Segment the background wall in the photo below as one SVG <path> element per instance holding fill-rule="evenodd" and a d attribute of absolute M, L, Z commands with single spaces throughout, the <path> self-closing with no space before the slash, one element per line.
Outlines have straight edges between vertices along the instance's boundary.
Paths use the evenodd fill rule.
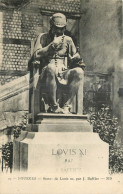
<path fill-rule="evenodd" d="M 80 37 L 81 51 L 85 60 L 86 60 L 87 65 L 87 69 L 90 70 L 97 72 L 102 72 L 102 73 L 106 72 L 111 72 L 115 69 L 120 65 L 119 62 L 120 57 L 122 57 L 119 52 L 122 45 L 122 20 L 121 22 L 122 14 L 122 2 L 118 0 L 106 1 L 108 0 L 99 1 L 101 0 L 81 0 L 81 6 L 82 16 L 80 24 L 80 32 L 81 30 Z"/>
<path fill-rule="evenodd" d="M 1 72 L 0 79 L 2 85 L 18 77 L 27 73 L 27 66 L 30 55 L 30 45 L 31 45 L 30 41 L 37 36 L 37 29 L 41 28 L 43 26 L 43 22 L 41 14 L 36 12 L 37 13 L 31 14 L 33 13 L 23 13 L 22 11 L 12 10 L 3 10 L 1 13 L 1 24 L 0 51 L 1 49 L 0 57 L 1 55 L 0 68 Z"/>
<path fill-rule="evenodd" d="M 29 74 L 26 75 L 21 77 L 8 83 L 0 87 L 0 92 L 1 90 L 0 97 L 0 130 L 8 129 L 6 128 L 8 127 L 18 126 L 21 124 L 22 118 L 27 112 L 28 114 L 29 106 Z"/>
<path fill-rule="evenodd" d="M 102 1 L 98 0 L 81 0 L 81 10 L 82 16 L 80 22 L 80 51 L 83 56 L 84 60 L 87 65 L 86 71 L 94 72 L 111 75 L 112 79 L 110 80 L 111 90 L 111 101 L 112 99 L 114 113 L 118 116 L 122 127 L 119 133 L 119 137 L 123 139 L 123 96 L 119 97 L 118 91 L 120 87 L 123 88 L 123 47 L 122 36 L 123 38 L 122 17 L 122 10 L 123 2 L 120 0 L 113 0 L 109 1 L 105 0 Z"/>

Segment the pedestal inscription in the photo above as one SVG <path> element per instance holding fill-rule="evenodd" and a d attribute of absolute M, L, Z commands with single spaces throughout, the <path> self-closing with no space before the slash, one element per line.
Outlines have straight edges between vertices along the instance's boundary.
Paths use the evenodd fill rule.
<path fill-rule="evenodd" d="M 20 157 L 20 164 L 14 168 L 16 170 L 27 171 L 33 173 L 39 172 L 44 174 L 55 173 L 80 173 L 81 175 L 86 174 L 99 174 L 108 173 L 108 159 L 109 155 L 108 144 L 102 141 L 96 133 L 82 132 L 84 133 L 74 132 L 57 132 L 59 133 L 51 132 L 42 132 L 34 133 L 28 132 L 26 138 L 21 141 L 15 141 L 20 147 L 18 154 L 17 153 L 14 159 L 16 163 L 16 157 Z"/>

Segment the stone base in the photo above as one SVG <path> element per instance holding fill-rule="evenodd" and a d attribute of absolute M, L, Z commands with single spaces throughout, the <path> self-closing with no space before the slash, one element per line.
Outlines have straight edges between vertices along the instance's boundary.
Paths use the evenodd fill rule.
<path fill-rule="evenodd" d="M 85 174 L 90 175 L 103 174 L 108 173 L 109 153 L 109 148 L 108 144 L 102 141 L 96 133 L 85 132 L 81 133 L 75 132 L 58 132 L 60 133 L 52 132 L 22 132 L 21 137 L 14 141 L 14 170 L 21 171 L 27 171 L 34 174 L 37 173 L 48 175 L 47 174 L 51 173 L 59 175 L 62 173 L 71 173 L 69 174 L 76 173 L 81 175 Z"/>
<path fill-rule="evenodd" d="M 93 128 L 87 120 L 87 116 L 85 115 L 67 114 L 60 114 L 44 113 L 40 113 L 39 115 L 38 113 L 36 120 L 37 120 L 36 124 L 28 124 L 27 127 L 27 131 L 42 132 L 76 132 L 93 132 Z"/>

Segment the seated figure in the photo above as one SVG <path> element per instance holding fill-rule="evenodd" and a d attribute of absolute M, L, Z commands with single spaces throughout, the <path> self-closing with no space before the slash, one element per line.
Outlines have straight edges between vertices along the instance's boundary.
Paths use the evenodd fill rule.
<path fill-rule="evenodd" d="M 43 33 L 38 36 L 35 42 L 34 47 L 34 51 L 32 56 L 31 61 L 36 62 L 40 61 L 41 68 L 40 79 L 41 91 L 46 94 L 44 98 L 45 102 L 49 105 L 47 112 L 54 113 L 60 113 L 67 114 L 71 112 L 71 104 L 75 95 L 77 94 L 80 84 L 83 80 L 84 76 L 83 69 L 83 63 L 71 37 L 65 35 L 64 33 L 66 29 L 67 20 L 66 19 L 65 15 L 64 15 L 60 13 L 55 13 L 50 19 L 50 29 L 48 33 Z"/>

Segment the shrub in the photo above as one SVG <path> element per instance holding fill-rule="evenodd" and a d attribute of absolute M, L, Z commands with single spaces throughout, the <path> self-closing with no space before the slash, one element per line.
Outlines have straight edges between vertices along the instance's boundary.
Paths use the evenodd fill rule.
<path fill-rule="evenodd" d="M 93 131 L 98 133 L 101 139 L 106 142 L 110 144 L 108 145 L 113 145 L 115 139 L 118 132 L 120 128 L 119 124 L 118 123 L 118 118 L 112 115 L 112 113 L 111 109 L 107 106 L 103 105 L 102 108 L 95 113 L 93 113 L 91 114 L 89 119 L 91 124 L 93 124 Z"/>
<path fill-rule="evenodd" d="M 111 173 L 123 173 L 123 148 L 118 146 L 118 143 L 114 143 L 114 145 L 109 147 L 111 148 L 109 149 L 110 153 L 109 158 L 109 168 Z"/>
<path fill-rule="evenodd" d="M 91 113 L 89 119 L 90 123 L 93 124 L 93 131 L 98 133 L 101 139 L 106 142 L 109 143 L 109 168 L 111 173 L 123 172 L 123 152 L 122 148 L 118 146 L 118 142 L 116 141 L 116 137 L 118 132 L 120 128 L 120 127 L 118 123 L 118 118 L 114 116 L 113 116 L 111 108 L 105 105 L 103 105 L 100 110 L 99 110 L 95 113 Z"/>
<path fill-rule="evenodd" d="M 13 159 L 13 142 L 10 142 L 2 146 L 2 156 L 5 161 L 5 165 L 11 169 L 12 169 Z"/>
<path fill-rule="evenodd" d="M 13 161 L 13 142 L 9 142 L 4 145 L 2 145 L 2 158 L 3 158 L 5 162 L 5 166 L 10 168 L 11 169 L 12 169 Z M 25 130 L 27 122 L 27 115 L 26 113 L 23 117 L 22 123 L 18 126 L 13 126 L 11 129 L 13 132 L 14 139 L 18 138 L 21 133 L 21 130 Z M 10 132 L 10 129 L 7 130 Z"/>

